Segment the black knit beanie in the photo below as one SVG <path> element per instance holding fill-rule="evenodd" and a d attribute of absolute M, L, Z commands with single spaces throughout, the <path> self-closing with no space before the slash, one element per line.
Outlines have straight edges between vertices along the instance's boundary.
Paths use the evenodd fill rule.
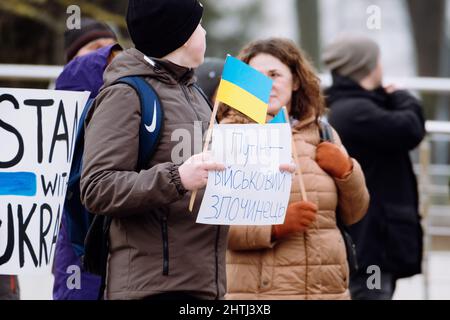
<path fill-rule="evenodd" d="M 106 24 L 96 20 L 88 18 L 81 18 L 80 29 L 69 29 L 65 31 L 64 36 L 64 48 L 66 61 L 68 62 L 74 58 L 74 57 L 81 48 L 90 42 L 102 38 L 111 38 L 117 40 L 117 38 L 115 34 L 110 27 Z"/>
<path fill-rule="evenodd" d="M 201 20 L 203 12 L 203 7 L 198 0 L 129 0 L 126 20 L 130 36 L 135 45 L 135 47 L 149 57 L 161 58 L 179 48 L 187 42 L 196 29 Z"/>

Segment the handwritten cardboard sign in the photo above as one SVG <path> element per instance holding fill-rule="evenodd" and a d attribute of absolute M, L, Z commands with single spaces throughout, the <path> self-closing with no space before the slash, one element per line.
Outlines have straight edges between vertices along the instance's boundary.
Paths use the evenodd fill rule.
<path fill-rule="evenodd" d="M 291 174 L 279 172 L 279 165 L 283 163 L 291 163 L 291 132 L 288 124 L 261 125 L 257 124 L 248 125 L 216 125 L 213 131 L 212 152 L 216 161 L 226 164 L 226 170 L 221 172 L 209 172 L 208 182 L 197 219 L 197 223 L 225 225 L 270 225 L 283 223 L 291 189 Z"/>
<path fill-rule="evenodd" d="M 60 223 L 77 131 L 80 124 L 79 120 L 89 96 L 89 92 L 72 92 L 49 90 L 19 89 L 0 88 L 0 274 L 16 274 L 48 272 L 52 263 Z"/>

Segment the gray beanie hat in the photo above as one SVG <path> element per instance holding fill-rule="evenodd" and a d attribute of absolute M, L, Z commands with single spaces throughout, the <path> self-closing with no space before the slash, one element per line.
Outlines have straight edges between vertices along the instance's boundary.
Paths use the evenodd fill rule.
<path fill-rule="evenodd" d="M 322 59 L 325 64 L 331 71 L 343 76 L 349 77 L 358 82 L 361 80 L 373 71 L 377 65 L 380 52 L 379 45 L 368 37 L 357 35 L 343 35 L 326 47 L 322 56 Z"/>

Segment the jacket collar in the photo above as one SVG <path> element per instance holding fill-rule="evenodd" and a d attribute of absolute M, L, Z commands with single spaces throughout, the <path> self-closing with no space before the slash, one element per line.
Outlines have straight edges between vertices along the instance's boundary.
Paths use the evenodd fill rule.
<path fill-rule="evenodd" d="M 195 78 L 193 69 L 186 68 L 175 64 L 167 60 L 146 57 L 142 52 L 134 48 L 131 48 L 124 51 L 114 58 L 111 64 L 107 67 L 103 76 L 105 85 L 103 86 L 106 87 L 123 77 L 130 76 L 141 76 L 154 78 L 166 84 L 173 85 L 181 84 L 188 85 L 195 83 Z"/>
<path fill-rule="evenodd" d="M 149 60 L 155 63 L 155 67 L 157 71 L 161 69 L 165 71 L 177 82 L 183 84 L 191 84 L 195 82 L 194 74 L 194 70 L 186 67 L 180 66 L 168 60 L 162 59 L 151 58 L 145 57 L 145 60 L 149 61 Z"/>
<path fill-rule="evenodd" d="M 108 59 L 112 51 L 117 50 L 122 50 L 119 44 L 112 44 L 114 45 L 105 46 L 86 55 L 77 57 L 72 60 L 66 65 L 56 81 L 56 89 L 59 90 L 84 91 L 90 91 L 90 98 L 94 98 L 97 96 L 98 92 L 103 84 L 103 74 L 108 63 Z"/>
<path fill-rule="evenodd" d="M 315 115 L 311 115 L 304 118 L 305 119 L 298 120 L 294 119 L 291 123 L 293 133 L 294 132 L 298 132 L 313 124 L 315 124 L 316 120 L 316 116 Z"/>

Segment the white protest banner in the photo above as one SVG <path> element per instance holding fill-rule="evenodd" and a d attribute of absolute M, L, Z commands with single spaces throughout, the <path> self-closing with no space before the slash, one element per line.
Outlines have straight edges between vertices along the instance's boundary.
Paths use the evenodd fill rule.
<path fill-rule="evenodd" d="M 0 274 L 48 273 L 52 264 L 56 241 L 59 229 L 77 131 L 79 126 L 79 120 L 89 96 L 89 92 L 73 92 L 49 90 L 23 89 L 0 88 Z"/>
<path fill-rule="evenodd" d="M 197 219 L 197 223 L 227 225 L 270 225 L 283 223 L 290 194 L 291 184 L 291 173 L 279 172 L 279 165 L 285 163 L 291 163 L 291 133 L 289 124 L 274 124 L 269 125 L 249 124 L 245 125 L 215 125 L 213 131 L 212 152 L 216 161 L 226 164 L 226 170 L 221 172 L 209 172 L 208 182 Z"/>

